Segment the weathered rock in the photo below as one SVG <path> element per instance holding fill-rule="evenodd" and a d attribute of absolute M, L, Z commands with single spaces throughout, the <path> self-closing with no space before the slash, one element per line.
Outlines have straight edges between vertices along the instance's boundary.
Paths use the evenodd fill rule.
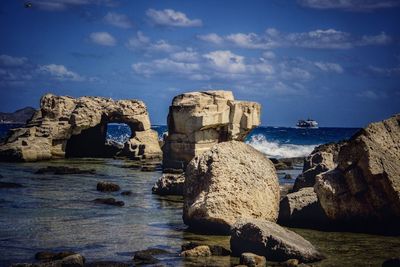
<path fill-rule="evenodd" d="M 23 187 L 23 185 L 18 183 L 8 182 L 0 182 L 0 189 L 10 189 L 19 188 Z"/>
<path fill-rule="evenodd" d="M 168 170 L 168 168 L 185 170 L 186 166 L 192 158 L 203 153 L 217 143 L 232 140 L 236 140 L 243 141 L 246 135 L 256 126 L 260 124 L 260 104 L 253 102 L 235 101 L 231 91 L 205 91 L 203 92 L 192 92 L 179 95 L 174 98 L 169 109 L 168 120 L 168 136 L 165 137 L 163 149 L 163 168 Z"/>
<path fill-rule="evenodd" d="M 185 178 L 183 174 L 174 174 L 164 173 L 157 181 L 154 185 L 152 189 L 152 192 L 159 195 L 183 195 L 183 189 Z"/>
<path fill-rule="evenodd" d="M 187 250 L 183 251 L 180 255 L 183 257 L 205 257 L 212 256 L 211 250 L 210 250 L 209 246 L 205 245 L 201 245 L 194 248 Z"/>
<path fill-rule="evenodd" d="M 277 176 L 273 164 L 264 155 L 248 145 L 237 141 L 218 143 L 208 151 L 194 158 L 188 166 L 185 174 L 183 219 L 186 224 L 196 229 L 209 232 L 213 231 L 225 234 L 229 234 L 231 227 L 238 218 L 258 218 L 272 221 L 276 221 L 278 215 L 279 195 L 279 188 Z"/>
<path fill-rule="evenodd" d="M 73 167 L 59 166 L 46 166 L 48 167 L 41 168 L 36 171 L 35 174 L 52 174 L 61 175 L 80 174 L 94 174 L 96 173 L 94 169 L 85 170 Z"/>
<path fill-rule="evenodd" d="M 318 200 L 317 196 L 312 187 L 307 187 L 299 190 L 298 192 L 290 193 L 280 201 L 280 205 L 278 221 L 281 224 L 300 227 L 309 226 L 318 226 L 326 222 L 327 218 Z"/>
<path fill-rule="evenodd" d="M 352 222 L 381 228 L 383 223 L 396 224 L 400 217 L 400 113 L 390 118 L 381 122 L 373 123 L 356 133 L 346 144 L 341 147 L 338 157 L 338 165 L 334 170 L 320 174 L 316 178 L 316 183 L 314 187 L 322 207 L 330 220 L 336 222 L 344 222 L 348 225 Z"/>
<path fill-rule="evenodd" d="M 280 226 L 275 223 L 268 221 L 255 219 L 250 221 L 245 221 L 239 220 L 233 228 L 230 241 L 232 252 L 236 255 L 246 252 L 250 252 L 264 256 L 269 260 L 274 261 L 284 261 L 290 259 L 297 259 L 303 262 L 312 262 L 320 260 L 324 258 L 322 254 L 318 252 L 312 244 L 299 235 Z"/>
<path fill-rule="evenodd" d="M 117 206 L 121 206 L 120 207 L 124 206 L 125 203 L 122 201 L 118 201 L 113 198 L 98 198 L 94 200 L 95 203 L 102 204 Z"/>
<path fill-rule="evenodd" d="M 47 94 L 41 98 L 40 109 L 23 128 L 13 129 L 4 144 L 0 146 L 0 160 L 19 161 L 33 161 L 69 157 L 102 157 L 107 156 L 107 149 L 105 145 L 107 124 L 112 122 L 125 123 L 131 128 L 132 137 L 129 141 L 130 147 L 124 154 L 133 159 L 160 158 L 161 152 L 158 142 L 158 138 L 150 128 L 150 122 L 146 106 L 142 101 L 134 100 L 115 100 L 98 97 L 86 97 L 74 98 L 66 96 L 58 96 Z"/>
<path fill-rule="evenodd" d="M 190 242 L 182 245 L 182 252 L 185 251 L 193 249 L 199 246 L 208 246 L 210 249 L 212 256 L 227 256 L 231 255 L 231 251 L 230 250 L 223 247 L 224 246 L 216 245 L 209 245 L 196 242 Z"/>
<path fill-rule="evenodd" d="M 62 267 L 75 267 L 84 266 L 85 260 L 85 258 L 79 254 L 75 254 L 63 258 L 61 264 Z"/>
<path fill-rule="evenodd" d="M 297 177 L 295 183 L 293 187 L 293 192 L 296 192 L 305 187 L 313 187 L 315 183 L 315 177 L 319 174 L 335 168 L 337 164 L 337 159 L 340 148 L 346 143 L 344 141 L 339 143 L 332 143 L 321 145 L 317 147 L 313 150 L 309 156 L 304 159 L 303 171 L 302 174 Z"/>
<path fill-rule="evenodd" d="M 253 253 L 247 252 L 246 253 L 242 253 L 240 257 L 240 263 L 249 267 L 265 267 L 266 265 L 266 259 L 264 256 L 260 256 Z"/>
<path fill-rule="evenodd" d="M 106 192 L 113 192 L 118 191 L 120 190 L 120 186 L 117 184 L 116 184 L 109 182 L 102 181 L 97 183 L 97 191 Z"/>

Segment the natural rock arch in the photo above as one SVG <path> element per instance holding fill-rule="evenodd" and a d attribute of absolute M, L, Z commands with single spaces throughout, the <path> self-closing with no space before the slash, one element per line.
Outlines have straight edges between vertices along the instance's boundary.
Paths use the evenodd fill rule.
<path fill-rule="evenodd" d="M 161 158 L 161 151 L 159 146 L 157 133 L 150 128 L 150 121 L 146 106 L 141 100 L 115 100 L 99 97 L 86 97 L 74 98 L 67 96 L 58 96 L 46 93 L 41 99 L 41 107 L 25 127 L 13 130 L 0 149 L 0 159 L 7 160 L 30 161 L 69 157 L 105 157 L 105 139 L 107 123 L 118 122 L 127 124 L 131 129 L 132 136 L 129 141 L 125 143 L 121 155 L 137 160 Z"/>

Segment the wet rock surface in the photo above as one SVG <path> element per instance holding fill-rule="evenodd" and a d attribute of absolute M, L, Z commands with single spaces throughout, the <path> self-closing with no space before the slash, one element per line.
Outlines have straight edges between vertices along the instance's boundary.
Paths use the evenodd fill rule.
<path fill-rule="evenodd" d="M 122 201 L 119 201 L 113 198 L 98 198 L 93 201 L 98 204 L 103 204 L 108 205 L 117 206 L 121 207 L 125 205 L 126 204 Z"/>
<path fill-rule="evenodd" d="M 96 186 L 97 191 L 104 192 L 115 192 L 120 190 L 120 186 L 117 184 L 109 182 L 103 181 L 97 183 L 97 188 Z"/>

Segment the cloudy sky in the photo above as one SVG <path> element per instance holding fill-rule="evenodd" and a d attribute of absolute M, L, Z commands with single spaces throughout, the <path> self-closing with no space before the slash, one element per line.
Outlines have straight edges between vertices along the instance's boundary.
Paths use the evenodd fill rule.
<path fill-rule="evenodd" d="M 147 102 L 153 124 L 164 124 L 172 97 L 183 92 L 208 89 L 232 89 L 237 99 L 257 101 L 263 105 L 262 125 L 293 126 L 298 119 L 310 116 L 319 121 L 322 126 L 363 126 L 372 121 L 380 120 L 400 111 L 400 0 L 326 0 L 222 1 L 86 0 L 31 0 L 29 7 L 25 7 L 26 1 L 7 0 L 0 3 L 0 111 L 11 111 L 28 105 L 38 107 L 39 97 L 47 92 L 70 96 L 98 95 L 116 99 L 137 98 Z"/>

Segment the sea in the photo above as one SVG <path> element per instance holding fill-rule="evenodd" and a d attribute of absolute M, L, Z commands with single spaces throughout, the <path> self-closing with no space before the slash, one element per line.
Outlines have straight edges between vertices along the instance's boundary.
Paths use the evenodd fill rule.
<path fill-rule="evenodd" d="M 0 188 L 0 266 L 8 266 L 13 263 L 22 262 L 35 262 L 34 255 L 40 251 L 74 251 L 84 255 L 87 261 L 120 261 L 131 263 L 135 251 L 151 248 L 162 248 L 171 253 L 157 256 L 165 266 L 230 266 L 238 263 L 240 259 L 232 257 L 211 257 L 192 259 L 182 259 L 178 254 L 183 243 L 193 241 L 217 244 L 229 247 L 229 236 L 203 235 L 190 232 L 182 222 L 182 196 L 160 196 L 152 194 L 151 187 L 161 175 L 161 171 L 143 172 L 129 167 L 131 163 L 127 160 L 95 158 L 82 159 L 67 159 L 30 163 L 0 163 L 0 182 L 12 182 L 22 184 L 22 188 L 8 189 Z M 328 258 L 312 266 L 380 266 L 385 259 L 400 255 L 400 239 L 396 237 L 356 233 L 336 232 L 323 232 L 314 230 L 291 228 L 316 246 Z M 353 128 L 335 128 L 301 129 L 281 127 L 257 127 L 247 137 L 245 142 L 264 153 L 268 157 L 282 158 L 307 156 L 317 145 L 349 138 L 359 129 Z M 71 175 L 35 174 L 38 169 L 46 166 L 62 166 L 77 167 L 81 169 L 94 169 L 96 174 Z M 107 138 L 121 143 L 130 136 L 129 128 L 120 124 L 109 124 Z M 122 196 L 120 192 L 104 193 L 96 191 L 96 186 L 99 181 L 109 181 L 119 184 L 122 190 L 132 190 L 131 196 Z M 96 204 L 92 200 L 103 197 L 113 197 L 126 203 L 123 207 L 118 207 Z M 153 129 L 157 130 L 160 140 L 167 131 L 167 126 L 154 124 Z M 19 125 L 0 125 L 0 138 L 6 136 L 8 130 Z M 279 172 L 280 184 L 289 182 L 282 178 L 282 172 L 291 172 L 295 178 L 294 170 L 284 170 Z M 297 166 L 297 172 L 301 172 L 301 166 Z"/>

